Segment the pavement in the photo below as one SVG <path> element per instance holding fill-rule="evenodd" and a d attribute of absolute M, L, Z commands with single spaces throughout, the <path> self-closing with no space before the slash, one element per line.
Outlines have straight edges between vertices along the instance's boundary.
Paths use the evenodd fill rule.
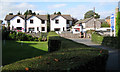
<path fill-rule="evenodd" d="M 92 47 L 105 49 L 109 51 L 109 55 L 106 65 L 106 72 L 120 72 L 120 50 L 116 49 L 112 49 L 108 47 L 103 46 L 99 44 L 94 43 L 90 40 L 92 39 L 86 38 L 75 38 L 77 39 L 73 38 L 68 38 L 76 42 L 84 44 Z"/>

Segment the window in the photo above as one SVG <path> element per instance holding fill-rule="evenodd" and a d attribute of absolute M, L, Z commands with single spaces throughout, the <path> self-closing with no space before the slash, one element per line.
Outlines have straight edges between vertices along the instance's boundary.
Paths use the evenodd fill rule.
<path fill-rule="evenodd" d="M 22 27 L 18 27 L 15 29 L 19 30 L 22 30 Z"/>
<path fill-rule="evenodd" d="M 12 26 L 12 30 L 14 30 L 14 26 Z"/>
<path fill-rule="evenodd" d="M 41 20 L 41 23 L 44 24 L 45 24 L 45 20 Z"/>
<path fill-rule="evenodd" d="M 54 31 L 60 31 L 60 28 L 55 28 Z"/>
<path fill-rule="evenodd" d="M 29 28 L 29 31 L 34 31 L 34 28 Z"/>
<path fill-rule="evenodd" d="M 55 20 L 55 23 L 58 24 L 59 24 L 59 20 Z"/>
<path fill-rule="evenodd" d="M 67 24 L 69 24 L 69 20 L 67 20 Z"/>
<path fill-rule="evenodd" d="M 17 19 L 17 23 L 20 23 L 20 19 Z"/>
<path fill-rule="evenodd" d="M 37 31 L 39 31 L 39 27 L 37 27 Z"/>
<path fill-rule="evenodd" d="M 33 20 L 31 18 L 30 23 L 33 23 Z"/>
<path fill-rule="evenodd" d="M 45 31 L 45 27 L 40 28 L 43 30 L 41 31 Z"/>

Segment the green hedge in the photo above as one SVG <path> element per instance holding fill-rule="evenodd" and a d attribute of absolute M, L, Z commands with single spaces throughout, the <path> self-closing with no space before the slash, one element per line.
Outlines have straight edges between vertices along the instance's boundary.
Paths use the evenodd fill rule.
<path fill-rule="evenodd" d="M 93 33 L 92 36 L 92 41 L 99 44 L 102 44 L 103 38 L 104 37 L 96 33 Z"/>
<path fill-rule="evenodd" d="M 49 37 L 48 46 L 48 51 L 51 52 L 59 50 L 61 47 L 61 40 L 57 38 L 59 37 Z"/>
<path fill-rule="evenodd" d="M 104 37 L 102 43 L 102 45 L 112 48 L 118 49 L 119 48 L 118 45 L 118 38 L 116 37 Z"/>

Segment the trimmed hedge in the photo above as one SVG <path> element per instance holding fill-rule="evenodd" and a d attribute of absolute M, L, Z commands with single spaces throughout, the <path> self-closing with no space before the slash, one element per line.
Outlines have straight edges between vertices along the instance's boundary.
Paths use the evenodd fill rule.
<path fill-rule="evenodd" d="M 118 48 L 118 38 L 116 37 L 104 37 L 102 43 L 102 45 L 112 48 L 118 49 L 119 48 L 120 48 L 119 46 Z"/>
<path fill-rule="evenodd" d="M 59 50 L 61 47 L 61 40 L 55 38 L 58 38 L 56 37 L 49 37 L 48 46 L 48 51 L 51 52 Z"/>

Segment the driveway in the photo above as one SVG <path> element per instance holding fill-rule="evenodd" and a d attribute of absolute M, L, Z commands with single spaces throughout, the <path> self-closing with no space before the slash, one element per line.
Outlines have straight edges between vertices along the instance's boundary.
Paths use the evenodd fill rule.
<path fill-rule="evenodd" d="M 109 55 L 106 66 L 106 72 L 112 72 L 110 71 L 115 72 L 120 72 L 120 50 L 114 49 L 109 48 L 101 45 L 100 44 L 96 44 L 90 41 L 92 40 L 88 38 L 83 38 L 79 39 L 81 38 L 77 39 L 72 39 L 72 38 L 70 39 L 76 42 L 81 43 L 82 43 L 89 46 L 97 48 L 107 49 L 109 51 Z"/>

